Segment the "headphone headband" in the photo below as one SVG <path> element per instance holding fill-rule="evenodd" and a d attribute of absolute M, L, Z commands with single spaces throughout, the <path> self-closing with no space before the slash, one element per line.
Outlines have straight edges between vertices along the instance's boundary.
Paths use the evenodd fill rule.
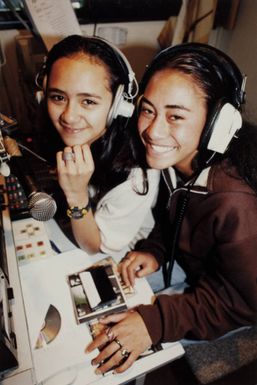
<path fill-rule="evenodd" d="M 205 58 L 209 61 L 210 65 L 214 65 L 218 68 L 222 78 L 223 78 L 225 73 L 233 83 L 234 87 L 233 101 L 235 105 L 235 107 L 239 109 L 242 104 L 245 103 L 245 94 L 246 76 L 242 74 L 238 67 L 232 59 L 226 54 L 222 51 L 212 46 L 202 43 L 193 42 L 180 44 L 174 46 L 168 47 L 160 52 L 153 58 L 152 62 L 148 68 L 146 72 L 146 76 L 160 62 L 168 57 L 171 59 L 176 56 L 186 53 L 197 53 Z"/>
<path fill-rule="evenodd" d="M 124 72 L 128 78 L 127 91 L 125 91 L 125 84 L 120 84 L 117 90 L 110 110 L 107 119 L 107 128 L 112 124 L 113 120 L 117 118 L 117 116 L 122 116 L 128 118 L 132 116 L 134 109 L 133 99 L 138 95 L 139 87 L 134 72 L 131 67 L 126 57 L 120 49 L 114 45 L 101 37 L 94 36 L 89 39 L 99 41 L 105 44 L 110 48 L 117 59 Z M 133 88 L 135 89 L 133 94 Z"/>
<path fill-rule="evenodd" d="M 136 96 L 138 92 L 138 84 L 136 79 L 135 74 L 129 62 L 123 52 L 117 47 L 110 42 L 105 39 L 101 37 L 95 36 L 89 39 L 93 39 L 104 42 L 106 44 L 112 49 L 121 65 L 126 73 L 128 78 L 128 87 L 127 95 L 130 100 L 130 98 L 134 99 Z M 133 85 L 135 88 L 134 94 L 132 94 L 133 90 Z"/>

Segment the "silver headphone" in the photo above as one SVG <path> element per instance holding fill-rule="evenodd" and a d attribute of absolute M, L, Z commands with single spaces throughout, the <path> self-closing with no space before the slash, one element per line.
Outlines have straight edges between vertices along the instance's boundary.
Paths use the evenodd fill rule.
<path fill-rule="evenodd" d="M 107 119 L 107 128 L 112 124 L 113 120 L 117 118 L 117 116 L 122 116 L 128 118 L 132 116 L 135 107 L 133 103 L 134 98 L 137 96 L 139 88 L 135 75 L 134 71 L 132 70 L 131 66 L 123 52 L 116 47 L 108 41 L 100 37 L 95 36 L 92 38 L 103 42 L 109 46 L 112 49 L 128 78 L 127 93 L 125 90 L 125 84 L 120 84 L 117 90 L 110 110 Z"/>

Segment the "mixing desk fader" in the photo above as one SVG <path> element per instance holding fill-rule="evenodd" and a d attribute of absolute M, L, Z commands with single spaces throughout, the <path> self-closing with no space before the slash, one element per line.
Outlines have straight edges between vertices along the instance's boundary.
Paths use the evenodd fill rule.
<path fill-rule="evenodd" d="M 12 220 L 26 218 L 30 216 L 28 209 L 28 202 L 23 189 L 19 182 L 18 178 L 15 175 L 11 174 L 9 176 L 5 178 L 5 187 L 8 199 L 8 206 L 10 214 Z"/>

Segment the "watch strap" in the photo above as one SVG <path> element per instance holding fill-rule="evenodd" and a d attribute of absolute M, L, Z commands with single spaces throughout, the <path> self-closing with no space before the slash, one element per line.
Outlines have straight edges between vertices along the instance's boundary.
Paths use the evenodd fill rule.
<path fill-rule="evenodd" d="M 86 216 L 90 209 L 91 209 L 91 206 L 90 199 L 88 203 L 85 207 L 81 208 L 80 208 L 77 206 L 69 207 L 67 210 L 67 215 L 69 218 L 76 219 L 80 219 Z"/>

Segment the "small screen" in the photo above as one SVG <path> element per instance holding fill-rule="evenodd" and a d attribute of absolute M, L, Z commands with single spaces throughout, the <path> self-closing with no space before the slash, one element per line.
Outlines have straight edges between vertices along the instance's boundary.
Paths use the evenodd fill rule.
<path fill-rule="evenodd" d="M 107 274 L 106 270 L 104 266 L 99 266 L 88 270 L 92 273 L 91 274 L 98 291 L 101 301 L 102 304 L 106 304 L 114 300 L 116 300 L 117 296 L 113 289 L 111 282 Z"/>

